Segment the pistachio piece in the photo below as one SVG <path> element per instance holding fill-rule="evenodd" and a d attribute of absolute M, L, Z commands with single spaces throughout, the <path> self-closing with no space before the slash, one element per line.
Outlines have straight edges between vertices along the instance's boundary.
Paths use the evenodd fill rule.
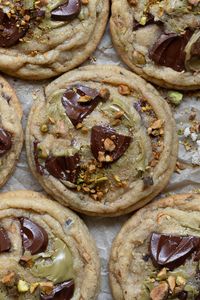
<path fill-rule="evenodd" d="M 20 293 L 24 293 L 28 291 L 29 289 L 29 287 L 26 281 L 20 280 L 19 281 L 17 287 L 17 288 Z"/>
<path fill-rule="evenodd" d="M 169 288 L 167 283 L 165 282 L 161 282 L 159 285 L 153 288 L 150 294 L 150 298 L 153 300 L 165 300 L 168 295 L 168 292 Z"/>
<path fill-rule="evenodd" d="M 181 276 L 177 276 L 176 280 L 176 284 L 179 286 L 185 285 L 186 283 L 186 279 Z"/>
<path fill-rule="evenodd" d="M 169 285 L 170 290 L 171 290 L 173 293 L 176 285 L 176 278 L 175 277 L 170 275 L 167 279 L 167 281 Z"/>
<path fill-rule="evenodd" d="M 178 105 L 182 102 L 183 98 L 183 94 L 179 92 L 175 91 L 169 91 L 168 93 L 168 97 L 172 104 L 177 105 Z"/>
<path fill-rule="evenodd" d="M 161 271 L 157 274 L 157 278 L 160 280 L 166 279 L 167 275 L 167 270 L 168 269 L 165 268 L 161 269 Z"/>

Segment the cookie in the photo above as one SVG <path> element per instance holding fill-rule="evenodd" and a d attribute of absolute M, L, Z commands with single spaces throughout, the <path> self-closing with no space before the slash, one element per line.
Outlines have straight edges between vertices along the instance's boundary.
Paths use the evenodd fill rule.
<path fill-rule="evenodd" d="M 163 87 L 175 88 L 185 90 L 192 90 L 200 88 L 200 19 L 199 15 L 200 7 L 200 2 L 195 0 L 177 0 L 176 2 L 164 0 L 158 1 L 118 0 L 112 0 L 112 14 L 110 24 L 113 43 L 122 60 L 134 71 L 146 79 Z"/>
<path fill-rule="evenodd" d="M 0 263 L 5 267 L 0 269 L 0 299 L 33 299 L 50 300 L 63 299 L 61 300 L 80 299 L 91 300 L 96 299 L 99 288 L 100 264 L 95 244 L 84 223 L 74 213 L 49 199 L 42 194 L 30 191 L 16 191 L 1 194 L 0 197 Z"/>
<path fill-rule="evenodd" d="M 184 195 L 174 195 L 170 197 L 156 201 L 140 210 L 127 221 L 113 242 L 109 266 L 110 283 L 114 299 L 121 300 L 136 299 L 152 300 L 177 299 L 184 300 L 191 299 L 196 300 L 200 298 L 199 281 L 200 239 L 200 233 L 199 229 L 200 225 L 200 194 L 186 194 Z"/>
<path fill-rule="evenodd" d="M 21 124 L 22 114 L 22 109 L 20 104 L 15 93 L 8 83 L 0 76 L 0 187 L 4 185 L 4 184 L 8 179 L 14 169 L 20 154 L 22 148 L 23 142 L 23 133 Z"/>
<path fill-rule="evenodd" d="M 10 1 L 2 0 L 0 4 L 0 23 L 1 27 L 0 34 L 0 70 L 10 75 L 30 80 L 38 80 L 53 77 L 72 69 L 84 62 L 93 52 L 100 41 L 105 29 L 109 12 L 109 0 L 61 0 L 17 1 Z"/>
<path fill-rule="evenodd" d="M 144 205 L 157 195 L 167 183 L 175 167 L 177 155 L 177 137 L 175 125 L 169 106 L 153 87 L 137 76 L 122 68 L 106 65 L 84 67 L 67 73 L 45 87 L 44 95 L 39 96 L 33 105 L 28 120 L 26 132 L 26 143 L 28 162 L 33 173 L 45 190 L 64 205 L 69 206 L 73 209 L 89 215 L 98 215 L 111 216 L 124 214 L 134 210 Z"/>

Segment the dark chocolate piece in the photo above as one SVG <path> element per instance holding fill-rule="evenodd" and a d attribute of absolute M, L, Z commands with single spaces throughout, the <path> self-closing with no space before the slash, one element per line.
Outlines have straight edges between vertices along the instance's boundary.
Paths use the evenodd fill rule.
<path fill-rule="evenodd" d="M 156 42 L 152 48 L 149 53 L 149 57 L 157 64 L 163 66 L 169 67 L 179 72 L 185 70 L 185 56 L 186 54 L 184 50 L 192 34 L 192 32 L 188 30 L 184 33 L 185 34 L 179 35 L 173 33 L 169 34 L 162 34 L 160 37 Z"/>
<path fill-rule="evenodd" d="M 71 280 L 66 282 L 56 285 L 53 290 L 53 291 L 50 295 L 46 295 L 42 293 L 41 292 L 40 299 L 41 300 L 70 300 L 73 296 L 75 287 L 74 282 L 75 281 Z"/>
<path fill-rule="evenodd" d="M 143 176 L 144 189 L 149 187 L 150 186 L 154 185 L 154 182 L 152 177 L 150 176 L 145 176 L 144 178 Z"/>
<path fill-rule="evenodd" d="M 156 233 L 152 233 L 150 240 L 150 255 L 153 263 L 155 267 L 161 268 L 166 267 L 172 270 L 178 267 L 183 264 L 188 257 L 194 252 L 198 252 L 200 247 L 200 238 L 193 236 L 178 236 L 163 234 Z M 194 258 L 197 259 L 197 257 Z"/>
<path fill-rule="evenodd" d="M 80 85 L 76 85 L 67 89 L 62 98 L 62 103 L 66 111 L 66 113 L 69 118 L 74 126 L 75 126 L 83 121 L 83 119 L 93 111 L 101 100 L 101 97 L 99 96 L 99 92 L 95 89 Z M 78 102 L 82 96 L 87 96 L 91 97 L 91 100 L 87 102 Z"/>
<path fill-rule="evenodd" d="M 22 217 L 18 220 L 20 220 L 21 228 L 21 232 L 23 247 L 26 250 L 30 251 L 32 255 L 40 253 L 45 251 L 48 245 L 48 235 L 46 231 L 39 225 L 27 218 Z"/>
<path fill-rule="evenodd" d="M 12 145 L 12 143 L 11 134 L 2 128 L 0 128 L 0 157 L 4 155 L 5 153 L 11 149 Z"/>
<path fill-rule="evenodd" d="M 177 296 L 178 299 L 183 300 L 187 300 L 188 293 L 185 291 L 181 291 L 183 292 L 180 292 Z"/>
<path fill-rule="evenodd" d="M 28 24 L 27 24 L 22 27 L 17 27 L 17 25 L 16 21 L 14 17 L 9 18 L 1 9 L 0 12 L 0 47 L 10 47 L 14 45 L 19 42 L 19 41 L 26 33 L 28 29 Z"/>
<path fill-rule="evenodd" d="M 69 182 L 75 183 L 79 172 L 80 167 L 79 166 L 80 159 L 79 154 L 75 154 L 74 156 L 62 157 L 50 157 L 46 160 L 45 165 L 45 167 L 50 174 L 55 177 L 59 179 L 64 180 L 71 181 Z"/>
<path fill-rule="evenodd" d="M 57 8 L 52 11 L 51 14 L 51 19 L 57 21 L 65 21 L 70 20 L 78 16 L 80 12 L 81 8 L 81 1 L 79 0 L 68 0 L 67 2 L 61 5 Z"/>
<path fill-rule="evenodd" d="M 39 160 L 38 151 L 38 147 L 37 147 L 39 143 L 38 141 L 34 141 L 33 145 L 34 147 L 33 152 L 34 150 L 34 159 L 37 172 L 41 175 L 44 175 L 44 167 L 40 164 Z"/>
<path fill-rule="evenodd" d="M 106 161 L 109 162 L 113 162 L 119 159 L 125 152 L 128 148 L 131 142 L 132 142 L 132 138 L 130 136 L 126 136 L 116 133 L 116 132 L 113 128 L 106 126 L 95 126 L 92 128 L 91 135 L 91 150 L 93 154 L 96 159 L 97 160 L 101 161 L 99 158 L 99 152 L 105 153 L 104 154 L 104 156 L 109 155 L 112 159 L 112 161 Z M 105 147 L 105 140 L 107 139 L 111 140 L 114 143 L 115 147 L 112 151 L 107 151 Z"/>
<path fill-rule="evenodd" d="M 148 13 L 146 17 L 147 17 L 147 19 L 145 25 L 140 24 L 140 23 L 135 20 L 134 23 L 133 30 L 139 30 L 137 29 L 142 28 L 149 25 L 154 24 L 160 25 L 164 24 L 160 21 L 159 20 L 157 21 L 154 20 L 154 16 L 152 14 Z"/>
<path fill-rule="evenodd" d="M 0 253 L 4 252 L 8 252 L 9 251 L 11 247 L 11 243 L 7 233 L 4 228 L 0 227 Z"/>

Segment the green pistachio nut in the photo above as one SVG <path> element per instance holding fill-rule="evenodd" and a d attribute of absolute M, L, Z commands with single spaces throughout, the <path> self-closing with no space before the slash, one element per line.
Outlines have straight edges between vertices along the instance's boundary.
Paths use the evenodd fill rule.
<path fill-rule="evenodd" d="M 175 91 L 169 91 L 168 93 L 168 97 L 172 104 L 173 103 L 174 105 L 178 105 L 182 102 L 183 98 L 183 94 L 179 92 Z"/>

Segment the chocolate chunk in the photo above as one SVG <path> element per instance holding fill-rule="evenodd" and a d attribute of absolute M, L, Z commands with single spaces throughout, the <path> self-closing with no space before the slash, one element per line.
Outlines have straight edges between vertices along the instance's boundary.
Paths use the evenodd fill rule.
<path fill-rule="evenodd" d="M 45 165 L 45 167 L 50 174 L 55 177 L 62 180 L 66 180 L 71 182 L 74 183 L 76 182 L 79 171 L 79 163 L 80 159 L 79 154 L 75 154 L 74 156 L 62 157 L 50 157 L 46 160 Z"/>
<path fill-rule="evenodd" d="M 29 25 L 27 24 L 22 27 L 17 27 L 17 25 L 16 21 L 14 17 L 9 18 L 1 9 L 0 11 L 0 47 L 10 47 L 14 45 L 19 42 L 19 40 L 26 34 Z"/>
<path fill-rule="evenodd" d="M 7 131 L 2 128 L 0 128 L 0 157 L 4 155 L 5 153 L 11 149 L 12 145 L 11 134 Z"/>
<path fill-rule="evenodd" d="M 81 8 L 81 1 L 79 0 L 68 0 L 67 2 L 61 5 L 57 8 L 52 11 L 51 14 L 51 19 L 57 21 L 65 21 L 70 20 L 78 16 L 80 12 Z"/>
<path fill-rule="evenodd" d="M 20 217 L 22 218 L 19 218 L 21 226 L 21 232 L 23 247 L 26 250 L 30 251 L 32 255 L 43 252 L 46 250 L 48 243 L 48 236 L 46 231 L 40 226 L 34 222 L 27 218 Z"/>
<path fill-rule="evenodd" d="M 186 54 L 184 50 L 192 34 L 191 31 L 187 30 L 184 34 L 180 35 L 174 34 L 175 33 L 167 34 L 162 34 L 158 40 L 154 45 L 150 51 L 149 54 L 150 59 L 152 59 L 156 64 L 172 68 L 176 71 L 180 72 L 184 70 L 185 70 L 185 56 Z"/>
<path fill-rule="evenodd" d="M 144 189 L 149 187 L 150 186 L 154 185 L 154 182 L 152 177 L 150 176 L 145 176 L 144 178 L 143 176 Z"/>
<path fill-rule="evenodd" d="M 125 135 L 117 134 L 116 132 L 113 128 L 106 126 L 95 126 L 92 128 L 91 137 L 91 150 L 95 158 L 99 161 L 103 162 L 104 161 L 100 159 L 99 154 L 104 152 L 103 156 L 105 157 L 105 162 L 113 162 L 119 159 L 125 152 L 128 148 L 131 142 L 132 142 L 132 138 L 129 136 L 123 136 Z M 116 146 L 112 148 L 114 149 L 110 151 L 109 151 L 105 149 L 105 140 L 108 139 Z M 107 161 L 106 158 L 107 154 L 110 158 L 111 156 L 111 161 Z"/>
<path fill-rule="evenodd" d="M 145 25 L 140 24 L 140 23 L 135 20 L 134 23 L 133 30 L 137 30 L 137 29 L 145 27 L 145 26 L 153 24 L 161 25 L 164 24 L 160 21 L 159 20 L 157 21 L 154 20 L 154 16 L 152 14 L 148 13 L 146 17 L 147 17 L 147 19 Z"/>
<path fill-rule="evenodd" d="M 11 247 L 11 243 L 7 233 L 4 228 L 0 227 L 0 253 L 9 251 Z"/>
<path fill-rule="evenodd" d="M 37 172 L 41 175 L 44 175 L 44 167 L 40 164 L 38 154 L 38 147 L 37 147 L 39 143 L 38 141 L 34 141 L 33 145 L 34 147 L 34 151 L 33 149 L 34 153 L 34 159 Z"/>
<path fill-rule="evenodd" d="M 188 257 L 194 252 L 198 251 L 200 247 L 200 238 L 192 236 L 176 236 L 156 233 L 152 233 L 150 240 L 150 255 L 154 266 L 161 268 L 166 267 L 172 270 L 178 267 L 183 264 Z"/>
<path fill-rule="evenodd" d="M 41 293 L 40 298 L 40 300 L 69 300 L 73 297 L 75 285 L 74 287 L 74 281 L 72 280 L 56 285 L 53 290 L 53 292 L 49 295 L 45 295 Z"/>
<path fill-rule="evenodd" d="M 177 296 L 178 299 L 183 300 L 187 300 L 188 293 L 185 291 L 181 291 L 183 292 L 180 292 Z"/>
<path fill-rule="evenodd" d="M 66 109 L 66 113 L 69 118 L 74 126 L 75 126 L 83 121 L 83 119 L 93 111 L 101 100 L 101 97 L 99 96 L 99 92 L 95 89 L 80 85 L 76 85 L 67 89 L 63 96 L 62 101 L 62 103 L 65 109 Z M 85 97 L 83 96 L 88 96 L 90 100 L 91 101 L 83 102 L 79 102 L 81 97 Z"/>
<path fill-rule="evenodd" d="M 142 258 L 145 262 L 148 262 L 150 257 L 147 253 L 146 255 L 143 255 Z"/>

